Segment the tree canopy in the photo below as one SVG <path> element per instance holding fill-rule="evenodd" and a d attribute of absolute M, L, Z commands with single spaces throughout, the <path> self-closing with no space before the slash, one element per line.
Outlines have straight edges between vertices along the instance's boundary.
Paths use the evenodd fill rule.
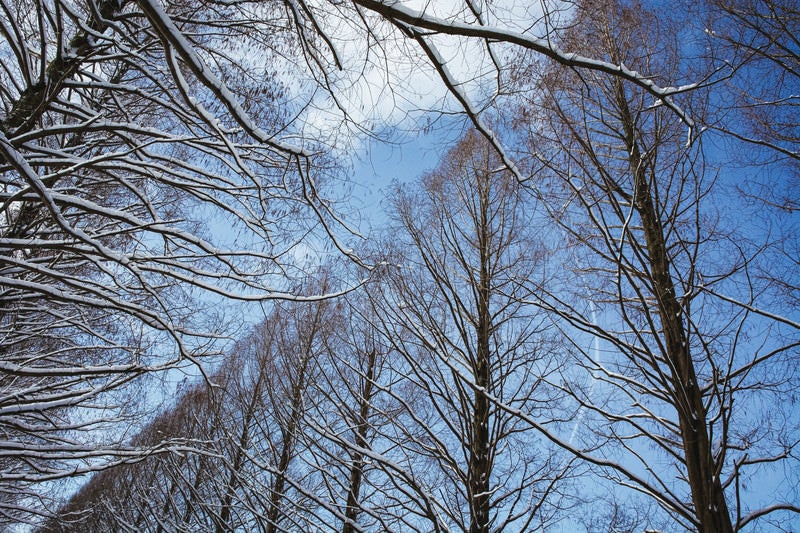
<path fill-rule="evenodd" d="M 2 0 L 0 23 L 0 524 L 40 531 L 311 531 L 689 530 L 705 532 L 795 530 L 800 522 L 797 402 L 800 282 L 798 223 L 800 12 L 793 0 L 710 0 L 702 3 L 617 0 L 526 3 L 459 0 L 422 3 L 375 0 L 198 0 Z M 385 215 L 368 235 L 358 228 L 352 158 L 367 141 L 387 143 L 444 125 L 461 129 L 459 138 L 422 177 L 396 169 Z"/>

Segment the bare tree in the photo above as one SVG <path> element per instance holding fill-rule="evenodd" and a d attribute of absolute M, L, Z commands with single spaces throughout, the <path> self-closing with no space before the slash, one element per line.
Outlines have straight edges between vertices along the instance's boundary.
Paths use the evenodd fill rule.
<path fill-rule="evenodd" d="M 293 135 L 291 104 L 273 70 L 247 62 L 237 50 L 240 45 L 276 58 L 291 44 L 290 30 L 281 31 L 268 20 L 282 7 L 266 3 L 171 3 L 168 15 L 158 2 L 38 2 L 19 0 L 2 5 L 2 106 L 6 115 L 0 123 L 0 195 L 0 332 L 2 336 L 0 422 L 6 433 L 1 449 L 0 492 L 21 495 L 27 485 L 93 471 L 108 463 L 130 460 L 136 451 L 121 445 L 112 418 L 127 426 L 133 405 L 124 395 L 145 376 L 218 351 L 213 342 L 224 333 L 209 325 L 218 318 L 202 309 L 223 298 L 260 300 L 284 293 L 287 276 L 293 276 L 290 250 L 320 223 L 327 224 L 327 205 L 319 197 L 317 167 L 307 138 L 300 147 L 280 138 Z M 18 502 L 7 505 L 10 521 L 24 520 L 24 505 Z"/>
<path fill-rule="evenodd" d="M 520 281 L 535 277 L 541 259 L 536 241 L 525 236 L 531 218 L 522 200 L 516 180 L 502 167 L 491 146 L 475 133 L 470 133 L 444 156 L 438 169 L 427 175 L 419 189 L 398 191 L 395 198 L 397 229 L 394 233 L 399 253 L 386 260 L 391 263 L 385 289 L 384 326 L 402 359 L 395 359 L 396 372 L 405 377 L 405 397 L 417 399 L 402 419 L 404 440 L 397 442 L 407 455 L 408 469 L 427 484 L 441 529 L 452 527 L 475 532 L 513 528 L 524 529 L 545 524 L 558 504 L 554 488 L 566 468 L 528 426 L 510 413 L 510 409 L 540 414 L 558 400 L 542 382 L 558 368 L 548 349 L 546 322 L 521 304 Z"/>
<path fill-rule="evenodd" d="M 133 438 L 131 444 L 143 450 L 164 440 L 178 437 L 192 444 L 192 453 L 154 455 L 139 462 L 99 473 L 69 501 L 43 530 L 120 531 L 194 531 L 199 530 L 232 531 L 242 528 L 274 531 L 301 530 L 315 511 L 315 495 L 304 487 L 305 468 L 294 465 L 298 455 L 308 453 L 305 441 L 306 403 L 319 368 L 315 360 L 323 351 L 339 308 L 332 301 L 303 303 L 276 303 L 264 322 L 239 341 L 221 367 L 208 379 L 184 391 L 176 406 L 161 415 Z M 321 282 L 297 291 L 325 291 L 325 283 Z"/>
<path fill-rule="evenodd" d="M 715 141 L 718 137 L 730 156 L 730 162 L 741 165 L 742 179 L 738 186 L 743 196 L 762 206 L 762 217 L 773 230 L 775 244 L 767 253 L 772 256 L 762 267 L 761 276 L 771 279 L 782 287 L 780 297 L 795 307 L 800 300 L 800 285 L 791 273 L 800 267 L 795 214 L 799 208 L 798 177 L 800 170 L 800 122 L 796 119 L 800 105 L 798 90 L 800 86 L 800 43 L 797 37 L 800 32 L 800 13 L 795 2 L 781 0 L 756 2 L 718 0 L 705 4 L 690 24 L 698 33 L 705 30 L 706 48 L 712 68 L 728 75 L 715 87 L 711 97 L 714 103 L 713 111 L 705 120 Z"/>
<path fill-rule="evenodd" d="M 208 458 L 196 453 L 200 450 L 195 443 L 192 449 L 187 448 L 183 453 L 142 456 L 135 461 L 98 472 L 60 508 L 57 514 L 42 525 L 38 531 L 176 531 L 187 530 L 202 523 L 197 521 L 196 513 L 203 505 L 201 498 L 201 487 L 211 476 L 203 473 L 210 465 Z M 161 414 L 131 439 L 131 444 L 141 449 L 146 449 L 166 439 L 179 435 L 196 443 L 204 432 L 205 420 L 220 422 L 214 415 L 207 385 L 203 383 L 185 390 L 175 407 Z"/>
<path fill-rule="evenodd" d="M 540 168 L 536 192 L 564 234 L 563 257 L 572 264 L 566 275 L 579 278 L 581 283 L 537 287 L 538 302 L 569 325 L 564 334 L 575 339 L 575 330 L 594 335 L 605 348 L 584 346 L 581 364 L 597 387 L 582 388 L 568 374 L 564 387 L 584 409 L 583 441 L 568 443 L 573 452 L 599 467 L 613 482 L 633 488 L 662 505 L 680 526 L 705 532 L 738 531 L 756 519 L 800 511 L 794 494 L 777 490 L 763 507 L 745 495 L 745 472 L 782 462 L 795 480 L 798 428 L 778 406 L 796 394 L 798 384 L 791 369 L 797 363 L 797 325 L 774 299 L 774 282 L 753 278 L 768 242 L 760 231 L 738 231 L 721 208 L 746 210 L 725 185 L 724 170 L 705 171 L 714 159 L 704 157 L 701 144 L 686 146 L 684 126 L 667 109 L 652 109 L 650 96 L 615 79 L 548 69 L 536 95 L 529 98 L 532 163 Z M 580 3 L 572 33 L 566 36 L 570 46 L 605 54 L 608 60 L 667 77 L 680 75 L 681 57 L 667 18 L 658 18 L 635 2 Z M 605 458 L 618 454 L 625 458 L 612 462 Z"/>
<path fill-rule="evenodd" d="M 377 329 L 373 313 L 364 290 L 349 294 L 338 306 L 333 322 L 329 318 L 327 326 L 331 331 L 324 339 L 325 348 L 314 360 L 317 378 L 314 384 L 313 401 L 306 410 L 308 430 L 306 440 L 310 451 L 307 466 L 316 480 L 314 486 L 318 497 L 334 503 L 335 507 L 327 520 L 330 530 L 353 533 L 380 522 L 386 528 L 387 510 L 382 507 L 382 497 L 387 489 L 381 485 L 385 480 L 372 458 L 381 452 L 373 447 L 381 427 L 390 424 L 390 405 L 381 400 L 383 387 L 387 386 L 384 372 L 389 349 Z"/>
<path fill-rule="evenodd" d="M 618 8 L 589 15 L 585 1 L 573 4 L 583 18 L 568 21 L 568 10 L 544 1 L 540 10 L 517 16 L 496 4 L 466 0 L 449 11 L 433 4 L 417 10 L 399 2 L 354 0 L 352 2 L 172 1 L 166 8 L 157 0 L 8 0 L 0 5 L 0 513 L 11 523 L 43 512 L 41 484 L 143 459 L 147 453 L 181 451 L 183 442 L 143 439 L 137 445 L 125 442 L 126 427 L 139 415 L 126 405 L 148 376 L 218 352 L 217 301 L 299 297 L 285 289 L 300 274 L 294 255 L 300 244 L 318 237 L 354 258 L 337 236 L 343 225 L 321 190 L 332 168 L 321 147 L 308 134 L 318 126 L 302 119 L 305 109 L 318 106 L 315 96 L 289 94 L 298 84 L 315 83 L 349 123 L 354 122 L 343 87 L 398 52 L 433 72 L 493 149 L 483 191 L 512 191 L 506 172 L 519 183 L 530 181 L 483 115 L 487 108 L 502 116 L 513 51 L 529 52 L 549 72 L 535 90 L 547 89 L 551 101 L 532 104 L 555 126 L 541 148 L 551 152 L 542 160 L 563 194 L 564 211 L 544 203 L 587 255 L 582 267 L 599 274 L 616 271 L 616 312 L 626 327 L 599 331 L 586 310 L 575 310 L 552 287 L 529 299 L 564 319 L 561 324 L 593 332 L 615 346 L 630 362 L 653 356 L 642 371 L 671 393 L 665 396 L 679 416 L 654 440 L 663 444 L 678 434 L 692 505 L 681 494 L 570 446 L 537 421 L 537 391 L 492 389 L 501 378 L 531 371 L 538 381 L 554 369 L 533 363 L 493 368 L 494 351 L 516 359 L 538 327 L 537 318 L 502 342 L 491 335 L 513 331 L 527 310 L 518 282 L 531 273 L 524 261 L 501 270 L 500 296 L 487 293 L 482 265 L 495 259 L 478 244 L 475 258 L 460 254 L 476 244 L 446 221 L 438 243 L 410 234 L 418 253 L 434 251 L 434 243 L 460 252 L 439 264 L 419 262 L 433 284 L 419 288 L 442 297 L 403 332 L 389 319 L 393 341 L 405 352 L 408 376 L 426 372 L 406 346 L 432 338 L 416 334 L 442 318 L 461 343 L 419 344 L 416 351 L 440 356 L 458 346 L 461 360 L 426 362 L 455 388 L 435 391 L 411 380 L 380 391 L 403 407 L 399 430 L 403 438 L 376 431 L 381 450 L 375 457 L 365 444 L 372 408 L 369 356 L 354 365 L 365 387 L 352 396 L 365 414 L 342 445 L 349 457 L 349 484 L 345 504 L 325 502 L 307 487 L 326 478 L 313 468 L 287 474 L 299 456 L 307 467 L 319 458 L 304 438 L 301 401 L 310 390 L 331 399 L 331 388 L 307 387 L 306 370 L 323 370 L 313 365 L 274 370 L 299 387 L 287 404 L 295 407 L 268 420 L 258 420 L 260 394 L 278 390 L 257 380 L 239 388 L 235 381 L 261 374 L 232 374 L 231 393 L 242 391 L 239 425 L 219 434 L 219 429 L 182 424 L 218 445 L 217 456 L 166 457 L 157 485 L 164 498 L 162 508 L 182 509 L 187 523 L 230 529 L 249 520 L 299 528 L 324 516 L 355 526 L 364 459 L 376 460 L 386 501 L 396 497 L 406 527 L 418 516 L 443 529 L 446 523 L 485 529 L 493 496 L 484 491 L 500 470 L 492 456 L 479 451 L 485 445 L 534 439 L 516 423 L 537 428 L 535 433 L 606 471 L 621 472 L 691 527 L 733 513 L 724 512 L 728 487 L 740 487 L 741 471 L 753 461 L 752 436 L 731 437 L 732 391 L 789 395 L 795 381 L 771 381 L 766 369 L 785 364 L 796 345 L 796 322 L 764 302 L 781 293 L 784 301 L 796 302 L 798 283 L 790 278 L 798 265 L 791 231 L 785 231 L 782 248 L 761 238 L 705 230 L 699 221 L 719 188 L 705 180 L 690 92 L 715 84 L 717 77 L 678 84 L 672 49 L 638 55 L 615 45 Z M 753 80 L 766 65 L 778 90 L 737 93 L 734 110 L 747 118 L 746 129 L 720 115 L 701 121 L 774 156 L 795 163 L 796 11 L 790 3 L 710 2 L 705 13 L 715 16 L 712 41 L 734 52 L 729 94 L 741 80 Z M 449 457 L 417 410 L 434 396 L 460 399 L 461 425 L 432 413 L 450 434 L 475 445 Z M 464 493 L 435 495 L 433 473 L 418 478 L 419 465 L 449 461 Z M 784 451 L 766 436 L 758 465 L 764 457 L 792 461 L 795 433 L 789 423 L 781 432 Z M 537 488 L 564 465 L 546 464 L 542 472 L 525 472 L 515 494 L 536 494 Z M 475 78 L 448 58 L 450 48 L 473 51 L 482 74 Z M 735 253 L 728 270 L 699 261 L 701 249 Z M 764 515 L 736 502 L 736 524 L 743 526 Z M 710 308 L 740 320 L 703 327 Z M 790 193 L 766 203 L 790 213 L 797 207 Z M 596 402 L 580 398 L 571 380 L 562 388 L 600 416 Z M 355 67 L 340 50 L 356 42 L 361 60 Z M 467 274 L 473 288 L 447 276 L 453 264 Z M 635 46 L 660 45 L 641 27 Z M 511 495 L 493 509 L 522 509 Z M 578 168 L 595 192 L 569 177 Z M 733 347 L 725 365 L 719 362 L 725 341 Z M 593 225 L 605 250 L 584 234 Z M 573 225 L 577 201 L 588 216 Z M 284 439 L 278 444 L 267 437 L 280 427 Z M 268 503 L 252 487 L 270 487 Z M 721 455 L 712 437 L 724 433 Z M 555 146 L 570 146 L 565 162 Z M 525 523 L 510 510 L 507 523 Z M 595 105 L 595 114 L 571 113 Z"/>
<path fill-rule="evenodd" d="M 794 1 L 774 0 L 758 2 L 734 0 L 714 0 L 698 9 L 704 27 L 695 29 L 705 31 L 712 67 L 728 77 L 715 90 L 719 93 L 717 98 L 718 112 L 710 116 L 709 125 L 745 143 L 750 154 L 760 154 L 759 160 L 763 162 L 765 149 L 772 159 L 793 161 L 795 173 L 800 155 L 800 130 L 796 118 L 799 103 L 796 92 L 800 79 L 797 66 L 800 61 L 800 42 L 797 37 L 800 27 L 800 11 Z M 789 206 L 794 202 L 788 198 Z"/>

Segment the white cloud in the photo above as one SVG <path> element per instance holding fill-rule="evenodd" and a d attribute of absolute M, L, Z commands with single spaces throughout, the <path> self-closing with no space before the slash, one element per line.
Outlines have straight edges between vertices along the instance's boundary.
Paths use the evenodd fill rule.
<path fill-rule="evenodd" d="M 341 63 L 342 69 L 334 68 L 334 54 L 323 47 L 326 79 L 317 71 L 316 82 L 327 86 L 312 85 L 312 80 L 286 79 L 300 100 L 307 99 L 310 103 L 301 117 L 302 133 L 341 151 L 361 150 L 365 135 L 386 128 L 415 129 L 428 113 L 456 112 L 460 109 L 417 44 L 374 14 L 366 14 L 362 19 L 350 4 L 335 5 L 322 1 L 315 5 L 317 19 Z M 479 107 L 493 94 L 497 85 L 497 69 L 482 42 L 462 37 L 439 35 L 428 39 L 446 63 L 448 70 L 460 83 L 459 88 Z M 486 23 L 524 32 L 542 21 L 540 4 L 507 0 L 486 5 Z M 457 0 L 411 0 L 403 3 L 409 8 L 443 19 L 457 17 L 463 20 L 474 20 L 465 2 Z M 289 74 L 293 77 L 299 75 L 298 68 Z"/>

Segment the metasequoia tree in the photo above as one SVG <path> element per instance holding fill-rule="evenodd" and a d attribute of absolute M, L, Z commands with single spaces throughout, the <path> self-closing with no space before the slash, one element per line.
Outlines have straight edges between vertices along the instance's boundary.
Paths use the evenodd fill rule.
<path fill-rule="evenodd" d="M 365 488 L 371 487 L 368 483 L 366 450 L 370 448 L 374 430 L 375 408 L 373 404 L 378 393 L 377 385 L 387 352 L 372 324 L 365 321 L 359 322 L 355 320 L 351 320 L 347 332 L 350 338 L 342 339 L 350 342 L 347 346 L 352 357 L 344 358 L 341 352 L 331 359 L 331 369 L 336 371 L 337 381 L 329 380 L 332 401 L 342 410 L 342 418 L 350 429 L 351 434 L 348 440 L 354 444 L 351 450 L 344 447 L 350 459 L 343 462 L 347 468 L 345 482 L 342 487 L 342 491 L 345 495 L 343 523 L 341 533 L 354 533 L 364 514 Z"/>
<path fill-rule="evenodd" d="M 209 465 L 209 461 L 197 454 L 156 454 L 133 462 L 98 472 L 61 507 L 56 515 L 43 523 L 37 531 L 175 531 L 184 530 L 193 522 L 197 525 L 194 515 L 202 503 L 199 490 L 203 479 L 209 479 L 200 472 Z M 131 440 L 132 445 L 147 448 L 169 436 L 182 435 L 188 438 L 197 438 L 202 432 L 202 420 L 215 419 L 206 384 L 202 384 L 183 391 L 179 401 L 174 408 L 158 416 Z"/>
<path fill-rule="evenodd" d="M 305 499 L 303 487 L 304 468 L 294 468 L 299 453 L 307 446 L 304 442 L 306 404 L 313 389 L 317 372 L 315 361 L 324 348 L 324 335 L 329 335 L 336 322 L 333 315 L 336 305 L 330 301 L 310 306 L 294 305 L 286 313 L 286 318 L 280 328 L 276 330 L 276 349 L 281 356 L 266 361 L 273 380 L 265 392 L 279 433 L 270 435 L 269 457 L 272 467 L 266 487 L 269 498 L 267 506 L 265 531 L 271 532 L 302 528 L 301 524 L 314 523 L 313 513 L 307 516 L 302 505 Z"/>
<path fill-rule="evenodd" d="M 0 123 L 0 329 L 3 341 L 0 351 L 0 424 L 3 429 L 0 493 L 12 495 L 7 518 L 13 522 L 24 519 L 24 506 L 18 500 L 26 485 L 96 470 L 106 464 L 132 459 L 137 451 L 119 445 L 114 420 L 127 425 L 134 408 L 123 391 L 142 376 L 214 351 L 215 330 L 197 297 L 263 299 L 282 292 L 291 262 L 284 254 L 328 215 L 315 185 L 319 179 L 308 139 L 292 146 L 291 106 L 265 59 L 290 47 L 291 36 L 271 22 L 277 6 L 266 3 L 170 3 L 168 15 L 158 2 L 32 2 L 21 0 L 2 4 L 2 119 Z M 265 63 L 248 63 L 239 46 L 260 54 Z"/>
<path fill-rule="evenodd" d="M 392 505 L 398 498 L 389 479 L 393 474 L 384 472 L 373 458 L 381 456 L 379 437 L 382 431 L 391 431 L 391 416 L 399 408 L 388 399 L 385 389 L 390 387 L 386 361 L 391 351 L 379 329 L 366 290 L 349 293 L 337 309 L 334 326 L 324 342 L 324 350 L 313 360 L 317 369 L 314 395 L 306 410 L 308 453 L 307 468 L 312 471 L 310 478 L 315 479 L 314 486 L 319 497 L 333 503 L 336 507 L 327 520 L 330 530 L 348 533 L 377 527 L 386 530 L 394 529 Z"/>
<path fill-rule="evenodd" d="M 177 436 L 193 441 L 194 453 L 176 454 L 157 454 L 131 464 L 104 471 L 94 476 L 41 530 L 46 531 L 188 531 L 233 531 L 238 529 L 276 531 L 306 531 L 310 524 L 322 523 L 328 511 L 305 481 L 310 469 L 297 461 L 309 461 L 309 444 L 305 442 L 306 403 L 313 392 L 318 364 L 337 316 L 338 306 L 329 300 L 320 302 L 275 304 L 265 321 L 236 343 L 225 363 L 205 381 L 184 390 L 175 407 L 166 411 L 132 439 L 132 444 L 145 449 L 152 443 Z M 304 290 L 325 290 L 324 284 L 317 284 Z"/>
<path fill-rule="evenodd" d="M 40 511 L 38 484 L 141 458 L 142 450 L 121 445 L 125 427 L 136 414 L 122 407 L 141 378 L 215 352 L 214 342 L 220 336 L 202 307 L 224 299 L 257 300 L 281 296 L 295 272 L 294 253 L 305 236 L 318 233 L 332 246 L 351 256 L 337 236 L 342 224 L 320 190 L 329 167 L 309 132 L 318 131 L 319 123 L 306 123 L 304 111 L 323 105 L 313 91 L 320 87 L 331 105 L 352 121 L 343 85 L 399 55 L 426 64 L 497 152 L 500 163 L 519 180 L 525 178 L 480 114 L 505 90 L 508 49 L 527 50 L 565 72 L 581 72 L 586 80 L 620 80 L 622 89 L 644 94 L 678 119 L 695 139 L 694 120 L 677 99 L 695 85 L 663 86 L 613 57 L 592 58 L 587 49 L 561 38 L 569 27 L 552 4 L 510 21 L 501 5 L 466 0 L 450 11 L 416 10 L 402 3 L 374 0 L 343 2 L 270 2 L 243 0 L 162 3 L 157 0 L 9 0 L 0 5 L 0 99 L 2 106 L 0 125 L 0 317 L 0 424 L 5 436 L 0 447 L 0 513 L 14 523 Z M 485 67 L 478 98 L 467 89 L 474 73 L 461 74 L 442 51 L 467 44 Z M 168 442 L 149 442 L 148 452 L 174 450 Z M 792 148 L 770 141 L 778 151 Z M 337 140 L 338 128 L 324 138 Z M 352 42 L 362 49 L 350 54 Z"/>
<path fill-rule="evenodd" d="M 441 164 L 417 187 L 397 191 L 395 198 L 395 255 L 389 255 L 382 308 L 387 335 L 401 357 L 392 358 L 392 368 L 405 379 L 396 385 L 409 399 L 409 413 L 396 419 L 401 424 L 396 445 L 406 453 L 405 463 L 416 479 L 424 481 L 433 497 L 437 527 L 479 532 L 509 528 L 522 530 L 547 523 L 558 503 L 557 482 L 566 468 L 511 410 L 540 413 L 557 399 L 542 383 L 557 367 L 547 344 L 547 328 L 542 318 L 518 302 L 525 298 L 519 292 L 521 281 L 533 278 L 542 259 L 530 231 L 533 218 L 523 202 L 516 179 L 502 167 L 491 146 L 472 131 L 443 157 Z"/>
<path fill-rule="evenodd" d="M 240 341 L 222 367 L 210 377 L 210 381 L 183 388 L 175 406 L 160 415 L 131 440 L 131 444 L 144 449 L 167 438 L 179 436 L 194 443 L 192 449 L 180 454 L 155 454 L 137 461 L 95 474 L 39 531 L 230 531 L 240 527 L 252 528 L 257 516 L 263 513 L 262 506 L 249 500 L 246 492 L 255 467 L 249 459 L 254 433 L 254 417 L 263 415 L 263 390 L 268 372 L 249 373 L 260 364 L 253 354 L 270 343 L 253 333 Z"/>
<path fill-rule="evenodd" d="M 777 298 L 776 281 L 754 275 L 770 242 L 767 231 L 738 229 L 724 211 L 738 208 L 741 217 L 746 206 L 725 183 L 735 177 L 722 159 L 704 155 L 700 141 L 687 146 L 685 128 L 674 113 L 663 107 L 652 109 L 651 95 L 620 80 L 547 68 L 525 104 L 532 160 L 540 180 L 531 185 L 564 235 L 563 257 L 570 263 L 567 276 L 579 276 L 580 283 L 541 285 L 532 291 L 540 305 L 564 321 L 566 335 L 574 339 L 576 329 L 596 337 L 604 347 L 584 348 L 580 364 L 597 385 L 582 389 L 571 372 L 562 386 L 583 407 L 585 427 L 565 447 L 596 466 L 611 480 L 656 500 L 681 527 L 704 532 L 736 531 L 764 520 L 791 521 L 800 508 L 794 493 L 782 491 L 780 481 L 768 499 L 746 493 L 748 484 L 766 469 L 765 483 L 773 475 L 786 476 L 788 486 L 796 482 L 796 448 L 800 433 L 786 408 L 796 393 L 797 325 Z M 564 37 L 569 47 L 595 50 L 612 62 L 666 77 L 679 76 L 682 59 L 667 18 L 660 21 L 636 2 L 580 3 L 572 31 Z"/>

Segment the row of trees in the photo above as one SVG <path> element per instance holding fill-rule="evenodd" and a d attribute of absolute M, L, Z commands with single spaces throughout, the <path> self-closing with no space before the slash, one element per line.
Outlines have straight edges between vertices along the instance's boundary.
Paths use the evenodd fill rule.
<path fill-rule="evenodd" d="M 797 394 L 798 301 L 796 220 L 798 13 L 792 2 L 713 1 L 658 17 L 639 2 L 576 2 L 567 10 L 545 4 L 530 33 L 505 30 L 500 7 L 467 2 L 458 14 L 414 11 L 400 4 L 360 0 L 351 3 L 177 2 L 165 9 L 157 2 L 7 2 L 3 4 L 2 226 L 0 230 L 0 326 L 2 330 L 0 508 L 10 524 L 50 514 L 41 483 L 103 469 L 42 527 L 46 530 L 465 530 L 538 529 L 577 519 L 590 529 L 657 527 L 715 532 L 796 524 L 799 426 L 791 410 Z M 370 280 L 345 300 L 315 298 L 347 287 L 351 268 L 330 267 L 308 276 L 292 260 L 298 243 L 324 238 L 352 257 L 340 240 L 341 223 L 319 185 L 335 169 L 321 144 L 309 139 L 295 80 L 314 78 L 348 117 L 335 70 L 349 67 L 339 48 L 363 35 L 370 67 L 375 54 L 422 56 L 475 127 L 420 184 L 393 193 L 393 225 L 380 245 L 361 250 L 356 264 L 373 264 Z M 227 351 L 222 365 L 133 438 L 126 438 L 142 414 L 126 401 L 148 377 L 217 352 L 225 322 L 201 308 L 211 299 L 267 300 L 277 297 L 263 323 Z M 489 98 L 478 101 L 442 52 L 452 43 L 480 43 L 496 85 Z M 349 22 L 350 31 L 336 33 L 330 20 Z M 602 513 L 588 502 L 607 499 Z"/>
<path fill-rule="evenodd" d="M 9 524 L 30 521 L 49 507 L 44 487 L 50 482 L 184 446 L 180 439 L 125 442 L 153 406 L 130 401 L 152 387 L 154 377 L 220 353 L 220 343 L 230 337 L 226 303 L 284 296 L 299 272 L 294 259 L 297 247 L 307 236 L 341 229 L 322 193 L 335 167 L 313 138 L 302 135 L 303 123 L 295 116 L 307 104 L 285 90 L 285 71 L 298 56 L 289 53 L 302 38 L 302 22 L 288 23 L 285 5 L 269 2 L 169 2 L 11 0 L 0 5 L 0 97 L 4 116 L 0 122 L 0 206 L 0 381 L 3 390 L 0 399 L 0 517 Z M 299 78 L 303 68 L 291 72 Z"/>
<path fill-rule="evenodd" d="M 550 327 L 526 298 L 518 276 L 537 273 L 542 257 L 529 254 L 534 243 L 522 190 L 510 173 L 493 171 L 497 161 L 490 146 L 472 133 L 447 154 L 444 163 L 417 188 L 397 191 L 395 203 L 398 240 L 387 246 L 383 268 L 366 289 L 335 300 L 276 304 L 260 326 L 238 343 L 217 373 L 182 396 L 177 406 L 162 415 L 137 437 L 157 442 L 167 434 L 190 438 L 199 446 L 196 454 L 156 456 L 94 476 L 42 531 L 257 531 L 431 531 L 541 528 L 558 520 L 556 511 L 577 503 L 578 495 L 565 492 L 573 458 L 555 448 L 526 419 L 569 415 L 569 406 L 555 407 L 565 395 L 550 383 L 567 364 L 555 350 Z M 308 280 L 302 291 L 313 294 L 327 291 L 337 269 L 330 267 Z"/>

